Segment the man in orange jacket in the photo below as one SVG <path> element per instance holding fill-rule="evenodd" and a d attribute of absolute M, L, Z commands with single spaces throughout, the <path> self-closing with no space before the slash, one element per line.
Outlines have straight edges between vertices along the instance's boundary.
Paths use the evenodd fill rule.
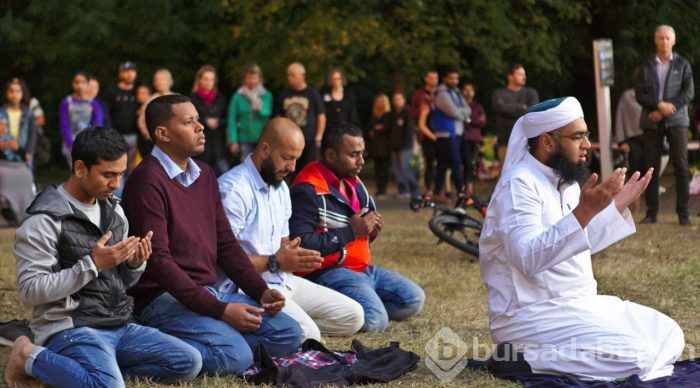
<path fill-rule="evenodd" d="M 374 240 L 384 226 L 383 216 L 377 212 L 376 205 L 358 176 L 364 164 L 364 155 L 365 148 L 361 130 L 352 124 L 344 124 L 330 129 L 324 133 L 321 146 L 321 160 L 309 164 L 301 171 L 292 184 L 291 194 L 292 204 L 292 215 L 290 221 L 290 239 L 299 236 L 303 247 L 320 251 L 324 259 L 319 269 L 299 275 L 351 297 L 362 305 L 365 315 L 364 332 L 379 332 L 385 330 L 389 320 L 400 320 L 417 314 L 422 308 L 425 298 L 424 292 L 417 284 L 397 273 L 371 264 L 370 242 Z"/>

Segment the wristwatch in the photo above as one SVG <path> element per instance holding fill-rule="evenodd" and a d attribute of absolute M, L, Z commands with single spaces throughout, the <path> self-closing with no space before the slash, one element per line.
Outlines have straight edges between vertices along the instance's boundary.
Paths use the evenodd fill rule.
<path fill-rule="evenodd" d="M 280 270 L 280 263 L 275 254 L 272 254 L 268 256 L 268 268 L 269 272 L 276 273 Z"/>

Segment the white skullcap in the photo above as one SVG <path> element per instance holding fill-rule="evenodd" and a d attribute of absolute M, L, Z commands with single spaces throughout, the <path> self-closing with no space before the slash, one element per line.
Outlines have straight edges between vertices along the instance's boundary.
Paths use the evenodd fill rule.
<path fill-rule="evenodd" d="M 561 97 L 554 99 L 548 100 L 532 106 L 527 110 L 526 114 L 518 119 L 514 126 L 509 139 L 506 157 L 501 174 L 502 175 L 510 168 L 519 163 L 525 156 L 528 152 L 528 144 L 527 140 L 557 129 L 563 127 L 584 116 L 580 103 L 575 97 Z"/>

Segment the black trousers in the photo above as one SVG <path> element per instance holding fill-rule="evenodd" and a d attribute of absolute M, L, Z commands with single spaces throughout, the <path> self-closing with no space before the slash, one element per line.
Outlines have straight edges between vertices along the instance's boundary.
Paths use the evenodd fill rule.
<path fill-rule="evenodd" d="M 645 198 L 647 206 L 647 216 L 656 217 L 659 209 L 659 174 L 664 136 L 667 138 L 670 146 L 670 157 L 674 170 L 676 185 L 676 211 L 679 217 L 688 217 L 689 187 L 688 157 L 687 144 L 687 128 L 683 127 L 670 127 L 672 128 L 653 130 L 644 130 L 643 138 L 644 154 L 644 162 L 646 169 L 653 166 L 654 172 L 651 181 L 645 193 Z"/>
<path fill-rule="evenodd" d="M 390 166 L 391 162 L 390 157 L 374 157 L 375 176 L 377 188 L 376 195 L 382 195 L 386 194 L 386 189 L 388 184 L 390 172 Z"/>
<path fill-rule="evenodd" d="M 480 143 L 478 142 L 463 140 L 462 145 L 461 153 L 464 172 L 464 183 L 474 183 L 477 169 L 477 162 L 480 149 Z"/>
<path fill-rule="evenodd" d="M 462 191 L 464 187 L 461 154 L 461 139 L 457 138 L 438 138 L 436 142 L 437 148 L 437 169 L 436 173 L 434 193 L 438 194 L 442 192 L 445 180 L 445 174 L 449 168 L 451 171 L 451 178 L 454 185 L 454 189 L 458 192 Z"/>

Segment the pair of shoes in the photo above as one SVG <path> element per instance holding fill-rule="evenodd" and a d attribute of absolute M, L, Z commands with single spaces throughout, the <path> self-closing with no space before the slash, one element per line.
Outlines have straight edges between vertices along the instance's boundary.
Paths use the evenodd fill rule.
<path fill-rule="evenodd" d="M 488 371 L 497 376 L 502 375 L 506 375 L 515 373 L 528 374 L 532 373 L 531 367 L 527 362 L 523 353 L 517 350 L 515 346 L 509 343 L 502 343 L 497 345 L 494 352 L 485 363 Z"/>
<path fill-rule="evenodd" d="M 384 193 L 380 194 L 377 194 L 373 197 L 378 200 L 383 200 L 387 198 L 386 194 L 382 194 Z"/>
<path fill-rule="evenodd" d="M 657 222 L 657 217 L 655 216 L 646 215 L 640 222 L 640 224 L 656 224 Z"/>
<path fill-rule="evenodd" d="M 407 199 L 412 198 L 411 194 L 407 192 L 403 193 L 399 193 L 397 196 L 398 199 Z"/>
<path fill-rule="evenodd" d="M 10 320 L 12 321 L 0 322 L 0 345 L 3 345 L 11 347 L 16 339 L 21 336 L 28 336 L 33 342 L 33 334 L 29 327 L 29 322 L 26 320 Z"/>
<path fill-rule="evenodd" d="M 689 217 L 687 216 L 679 216 L 679 224 L 682 226 L 691 226 L 692 224 Z"/>

